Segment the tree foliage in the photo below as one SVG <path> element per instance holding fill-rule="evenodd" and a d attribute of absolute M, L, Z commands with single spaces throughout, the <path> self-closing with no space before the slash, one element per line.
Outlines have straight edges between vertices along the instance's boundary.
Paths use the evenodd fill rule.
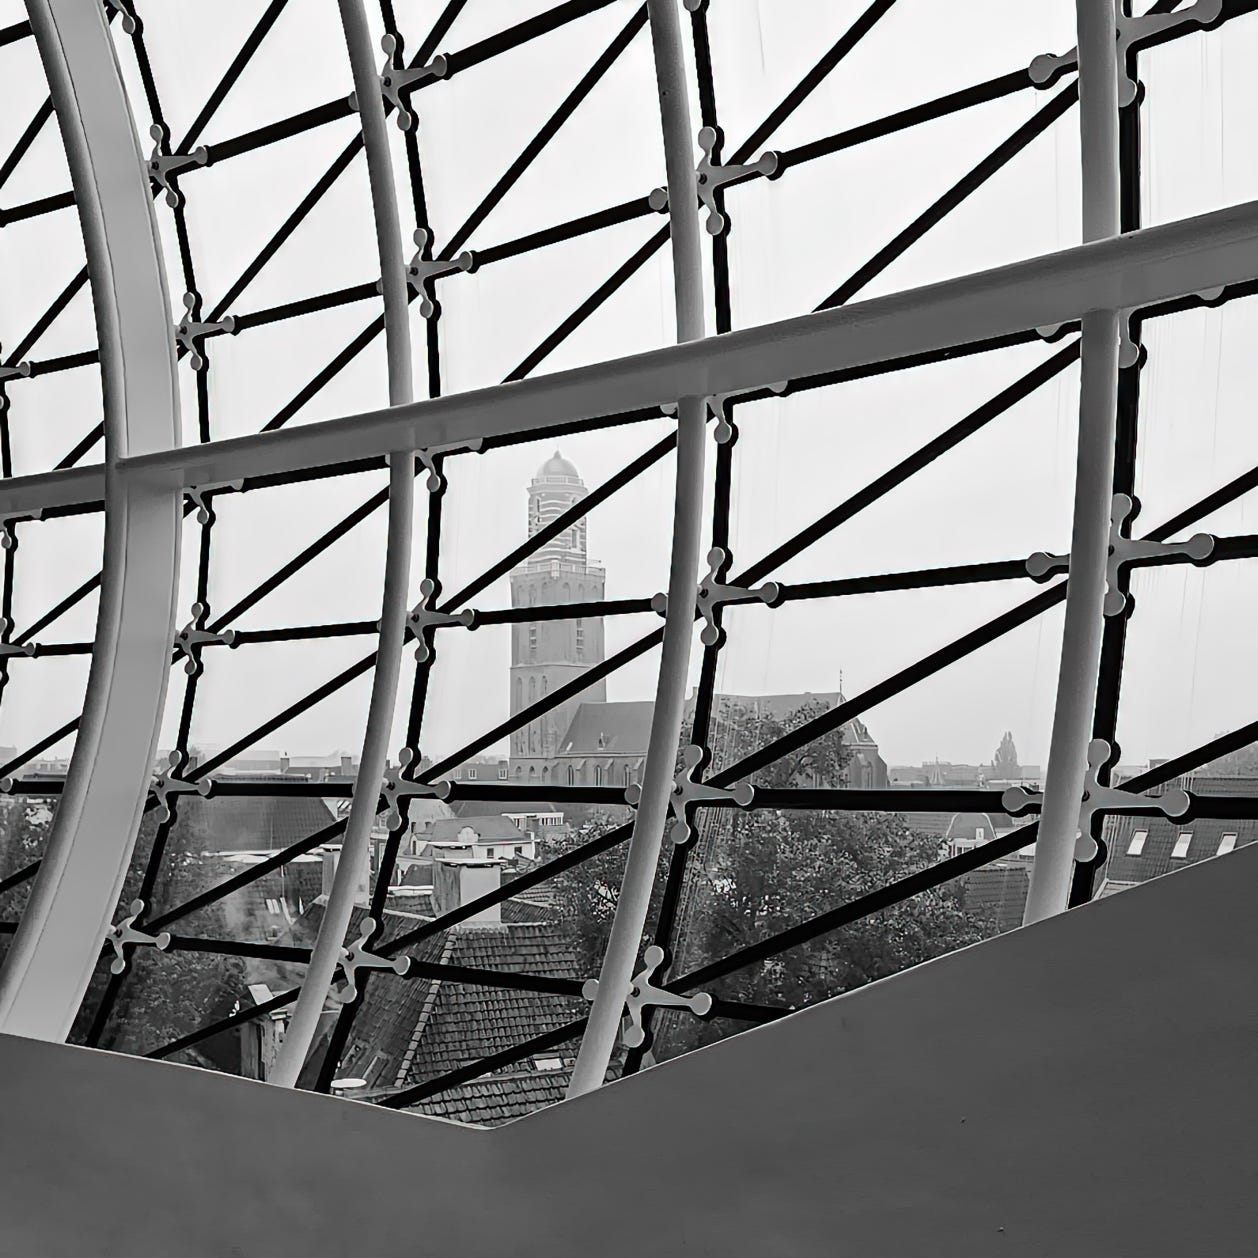
<path fill-rule="evenodd" d="M 240 958 L 197 952 L 165 951 L 145 947 L 132 950 L 129 970 L 117 991 L 112 1010 L 99 1040 L 99 1048 L 141 1054 L 209 1023 L 228 997 L 238 995 L 243 987 L 244 964 Z M 212 884 L 215 877 L 197 854 L 196 836 L 181 823 L 173 829 L 162 857 L 146 917 L 152 917 L 191 898 Z M 159 831 L 155 813 L 150 811 L 142 819 L 135 849 L 113 920 L 120 921 L 137 895 Z M 114 952 L 102 953 L 72 1031 L 71 1040 L 83 1043 L 111 977 L 108 966 Z M 219 905 L 211 905 L 170 929 L 204 937 L 230 937 L 225 916 Z"/>
<path fill-rule="evenodd" d="M 935 863 L 941 856 L 939 839 L 914 832 L 896 814 L 721 808 L 700 811 L 677 927 L 671 973 L 683 972 L 762 940 Z M 729 1000 L 799 1007 L 857 987 L 990 935 L 991 924 L 965 915 L 954 887 L 946 886 L 922 894 L 712 984 L 713 993 Z M 559 910 L 572 925 L 584 967 L 596 974 L 613 917 L 626 848 L 622 845 L 555 878 L 553 888 Z M 825 712 L 821 704 L 808 704 L 783 717 L 722 701 L 717 707 L 710 740 L 717 762 L 705 775 L 735 763 Z M 760 788 L 840 785 L 850 754 L 837 728 L 756 771 L 751 780 Z M 671 1014 L 656 1020 L 656 1056 L 672 1055 L 743 1028 Z M 655 885 L 644 945 L 654 933 L 671 848 L 666 840 Z M 606 815 L 592 817 L 570 841 L 574 846 L 604 832 L 621 819 Z"/>

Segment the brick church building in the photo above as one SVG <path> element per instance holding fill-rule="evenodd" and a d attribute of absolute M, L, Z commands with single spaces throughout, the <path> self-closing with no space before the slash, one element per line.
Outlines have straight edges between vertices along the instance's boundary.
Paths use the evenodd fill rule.
<path fill-rule="evenodd" d="M 654 704 L 650 701 L 607 702 L 605 679 L 551 709 L 511 735 L 508 778 L 522 785 L 627 785 L 641 779 Z M 605 660 L 604 621 L 599 614 L 523 622 L 511 626 L 510 711 L 513 716 Z M 595 604 L 604 600 L 606 570 L 588 560 L 586 520 L 582 518 L 536 551 L 510 575 L 512 607 Z M 556 451 L 539 469 L 528 487 L 528 532 L 531 537 L 588 494 L 577 468 Z M 887 786 L 887 767 L 863 722 L 854 719 L 843 726 L 844 742 L 853 752 L 843 785 L 867 789 Z M 840 693 L 718 697 L 717 714 L 734 706 L 782 720 L 807 703 L 832 707 L 844 700 Z"/>

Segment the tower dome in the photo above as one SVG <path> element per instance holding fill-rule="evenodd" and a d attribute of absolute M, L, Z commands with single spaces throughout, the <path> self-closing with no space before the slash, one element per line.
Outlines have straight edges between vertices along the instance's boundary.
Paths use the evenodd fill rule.
<path fill-rule="evenodd" d="M 575 466 L 557 451 L 543 463 L 536 474 L 534 480 L 539 481 L 559 478 L 580 480 L 580 475 Z"/>

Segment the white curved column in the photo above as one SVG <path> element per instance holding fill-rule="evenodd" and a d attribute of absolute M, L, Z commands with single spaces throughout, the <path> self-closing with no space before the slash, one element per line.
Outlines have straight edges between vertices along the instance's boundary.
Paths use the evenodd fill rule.
<path fill-rule="evenodd" d="M 1043 804 L 1024 920 L 1026 925 L 1065 910 L 1068 900 L 1099 676 L 1113 486 L 1119 345 L 1118 312 L 1112 309 L 1091 310 L 1082 316 L 1080 413 L 1073 523 L 1060 669 Z M 1084 244 L 1120 234 L 1120 180 L 1118 126 L 1118 77 L 1115 0 L 1077 0 L 1077 9 Z"/>
<path fill-rule="evenodd" d="M 95 644 L 77 741 L 47 850 L 0 977 L 0 1032 L 59 1042 L 67 1035 L 102 947 L 128 866 L 152 773 L 170 666 L 176 607 L 182 495 L 177 488 L 121 475 L 117 463 L 126 457 L 167 451 L 179 444 L 180 432 L 171 314 L 149 182 L 102 5 L 80 0 L 28 0 L 27 7 L 64 141 L 84 238 L 99 341 L 106 445 L 104 557 Z"/>
<path fill-rule="evenodd" d="M 675 505 L 666 620 L 652 725 L 641 792 L 615 915 L 591 1011 L 567 1094 L 573 1098 L 602 1086 L 636 967 L 673 786 L 694 625 L 701 531 L 705 450 L 705 397 L 691 396 L 679 399 Z M 677 0 L 648 0 L 666 162 L 678 341 L 698 340 L 703 337 L 702 274 L 694 151 Z"/>
<path fill-rule="evenodd" d="M 389 455 L 390 477 L 387 540 L 381 622 L 364 740 L 351 808 L 336 872 L 305 978 L 269 1082 L 294 1087 L 318 1028 L 319 1019 L 333 981 L 351 919 L 356 888 L 369 861 L 371 832 L 377 812 L 400 676 L 408 606 L 408 589 L 413 533 L 414 489 L 414 455 L 394 452 Z M 382 280 L 390 406 L 412 401 L 412 367 L 408 320 L 408 286 L 385 115 L 369 29 L 361 0 L 338 0 L 351 66 L 366 152 Z"/>

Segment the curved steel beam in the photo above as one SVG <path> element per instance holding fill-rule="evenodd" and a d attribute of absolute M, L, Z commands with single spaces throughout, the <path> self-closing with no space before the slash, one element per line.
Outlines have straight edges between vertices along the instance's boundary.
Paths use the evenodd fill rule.
<path fill-rule="evenodd" d="M 676 487 L 667 610 L 654 710 L 641 792 L 615 914 L 591 1011 L 567 1093 L 570 1099 L 602 1086 L 631 988 L 673 787 L 693 633 L 701 537 L 705 441 L 705 397 L 692 395 L 679 399 Z M 695 162 L 677 0 L 648 0 L 668 183 L 678 342 L 697 340 L 703 337 L 702 273 Z"/>
<path fill-rule="evenodd" d="M 412 548 L 415 474 L 413 453 L 391 453 L 387 538 L 382 609 L 374 675 L 358 775 L 336 872 L 298 1000 L 269 1081 L 281 1086 L 294 1087 L 308 1053 L 339 962 L 362 873 L 369 861 L 371 830 L 377 814 L 399 681 L 408 607 L 408 586 Z M 384 107 L 366 16 L 361 0 L 338 0 L 362 125 L 382 279 L 390 406 L 397 406 L 413 400 L 412 367 L 408 319 L 408 285 Z"/>
<path fill-rule="evenodd" d="M 182 496 L 178 488 L 123 475 L 117 465 L 123 458 L 169 451 L 180 442 L 179 406 L 170 308 L 151 193 L 103 6 L 78 0 L 28 0 L 27 8 L 61 128 L 84 238 L 99 340 L 106 444 L 104 561 L 94 650 L 75 750 L 45 856 L 0 978 L 0 1032 L 59 1042 L 67 1036 L 102 947 L 129 863 L 150 782 L 168 680 L 176 609 Z"/>
<path fill-rule="evenodd" d="M 1073 525 L 1060 669 L 1044 796 L 1024 920 L 1026 925 L 1063 911 L 1067 907 L 1099 678 L 1116 438 L 1119 335 L 1117 310 L 1100 308 L 1082 317 L 1080 410 Z M 1115 0 L 1077 0 L 1083 215 L 1084 243 L 1112 238 L 1120 234 L 1120 180 L 1118 128 L 1118 68 Z"/>

